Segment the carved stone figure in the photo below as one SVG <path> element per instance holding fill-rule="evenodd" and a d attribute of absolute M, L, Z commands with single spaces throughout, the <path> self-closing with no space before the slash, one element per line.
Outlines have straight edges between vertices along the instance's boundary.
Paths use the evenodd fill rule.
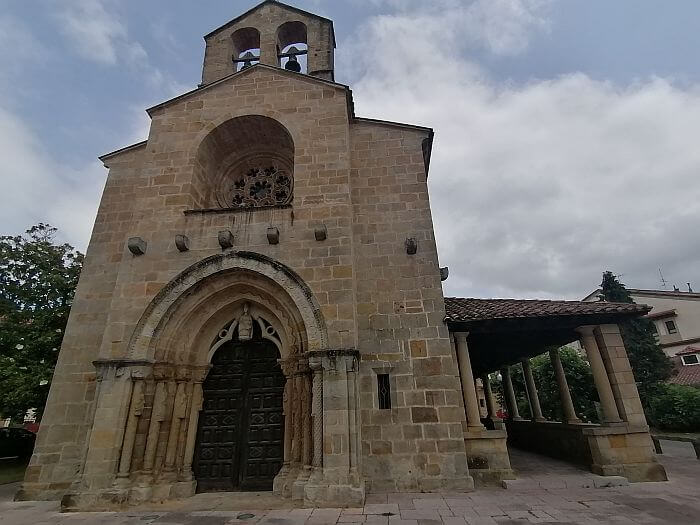
<path fill-rule="evenodd" d="M 238 337 L 240 341 L 248 341 L 252 339 L 253 335 L 253 320 L 249 313 L 249 306 L 246 302 L 243 307 L 243 312 L 238 322 Z"/>

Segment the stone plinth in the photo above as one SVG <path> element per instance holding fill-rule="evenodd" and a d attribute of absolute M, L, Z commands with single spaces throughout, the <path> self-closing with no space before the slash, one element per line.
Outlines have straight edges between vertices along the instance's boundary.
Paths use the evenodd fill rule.
<path fill-rule="evenodd" d="M 464 439 L 470 474 L 477 486 L 487 484 L 499 484 L 504 480 L 516 478 L 511 466 L 506 441 L 507 433 L 503 430 L 484 430 L 482 431 L 465 431 Z"/>

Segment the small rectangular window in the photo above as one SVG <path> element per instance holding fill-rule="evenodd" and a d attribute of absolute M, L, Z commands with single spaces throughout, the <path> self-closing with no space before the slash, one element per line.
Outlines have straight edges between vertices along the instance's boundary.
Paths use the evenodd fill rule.
<path fill-rule="evenodd" d="M 682 360 L 684 365 L 693 365 L 700 364 L 700 359 L 698 355 L 699 354 L 692 354 L 690 355 L 682 356 Z"/>
<path fill-rule="evenodd" d="M 390 381 L 389 374 L 377 374 L 378 393 L 378 397 L 379 407 L 380 410 L 391 409 L 391 394 Z"/>
<path fill-rule="evenodd" d="M 677 328 L 675 323 L 673 320 L 665 321 L 665 325 L 669 334 L 673 334 L 677 333 Z"/>

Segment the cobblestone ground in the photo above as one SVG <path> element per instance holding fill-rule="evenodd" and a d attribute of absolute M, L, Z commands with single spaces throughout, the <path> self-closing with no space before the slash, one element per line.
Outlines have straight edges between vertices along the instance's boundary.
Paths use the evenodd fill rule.
<path fill-rule="evenodd" d="M 700 463 L 691 452 L 679 447 L 670 447 L 668 453 L 660 457 L 672 480 L 667 483 L 647 483 L 611 488 L 580 488 L 590 474 L 564 464 L 529 454 L 514 453 L 513 462 L 521 478 L 532 481 L 512 489 L 483 489 L 467 494 L 403 494 L 369 495 L 363 509 L 320 509 L 286 508 L 277 501 L 277 510 L 263 510 L 265 505 L 273 506 L 269 496 L 261 495 L 256 500 L 255 509 L 246 509 L 241 498 L 224 494 L 200 495 L 183 503 L 118 513 L 88 513 L 60 514 L 56 503 L 31 502 L 15 503 L 10 501 L 16 485 L 0 486 L 0 525 L 152 524 L 157 525 L 221 525 L 238 524 L 313 525 L 355 523 L 391 525 L 478 525 L 542 523 L 615 524 L 700 524 Z"/>

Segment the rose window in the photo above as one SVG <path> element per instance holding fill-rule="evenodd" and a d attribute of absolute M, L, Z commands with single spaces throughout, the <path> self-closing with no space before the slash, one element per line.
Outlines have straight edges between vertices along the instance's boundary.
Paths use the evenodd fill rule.
<path fill-rule="evenodd" d="M 220 205 L 224 207 L 241 208 L 250 208 L 283 205 L 289 204 L 292 200 L 293 190 L 293 178 L 290 170 L 279 163 L 271 164 L 253 165 L 247 163 L 242 166 L 240 164 L 229 171 L 219 196 Z M 262 158 L 257 161 L 264 161 Z"/>

